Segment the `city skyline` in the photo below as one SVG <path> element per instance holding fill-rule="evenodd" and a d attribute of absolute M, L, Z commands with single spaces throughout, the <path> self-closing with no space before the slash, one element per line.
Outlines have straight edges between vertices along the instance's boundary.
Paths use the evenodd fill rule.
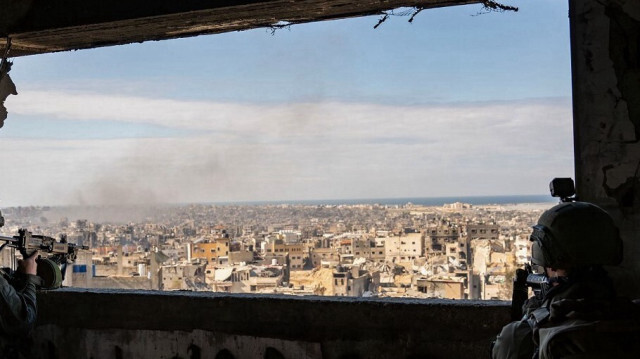
<path fill-rule="evenodd" d="M 12 74 L 20 95 L 7 98 L 9 116 L 0 132 L 0 150 L 3 166 L 0 182 L 0 207 L 22 205 L 111 204 L 257 201 L 318 199 L 471 196 L 544 193 L 549 179 L 573 175 L 568 23 L 565 4 L 544 0 L 533 4 L 514 1 L 520 12 L 479 14 L 480 5 L 423 11 L 410 25 L 406 16 L 391 17 L 374 31 L 379 16 L 299 25 L 273 33 L 265 29 L 14 59 Z"/>
<path fill-rule="evenodd" d="M 64 285 L 85 288 L 116 288 L 309 295 L 403 297 L 470 299 L 511 299 L 511 271 L 526 264 L 530 255 L 530 226 L 552 203 L 533 203 L 476 205 L 458 202 L 438 205 L 388 203 L 328 205 L 303 204 L 273 205 L 225 205 L 154 206 L 145 215 L 137 211 L 134 218 L 119 210 L 110 214 L 122 217 L 121 222 L 95 207 L 77 210 L 69 208 L 27 207 L 6 209 L 6 230 L 13 231 L 27 227 L 35 233 L 61 238 L 63 233 L 69 243 L 89 247 L 75 252 L 77 257 L 71 279 Z"/>

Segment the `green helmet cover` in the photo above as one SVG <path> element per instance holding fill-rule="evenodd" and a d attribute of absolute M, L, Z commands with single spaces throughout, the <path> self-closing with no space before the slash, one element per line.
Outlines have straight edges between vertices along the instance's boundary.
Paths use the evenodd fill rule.
<path fill-rule="evenodd" d="M 554 268 L 572 268 L 593 265 L 618 265 L 622 260 L 622 242 L 619 232 L 610 215 L 598 206 L 584 202 L 571 202 L 557 205 L 544 212 L 539 219 L 537 225 L 533 226 L 533 232 L 530 239 L 533 242 L 531 260 L 533 264 Z"/>

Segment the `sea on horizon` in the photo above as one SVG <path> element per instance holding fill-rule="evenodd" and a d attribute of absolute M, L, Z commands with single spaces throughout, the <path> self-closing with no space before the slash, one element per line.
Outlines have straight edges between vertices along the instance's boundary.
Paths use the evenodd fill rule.
<path fill-rule="evenodd" d="M 439 206 L 459 202 L 474 205 L 509 205 L 532 204 L 547 204 L 558 203 L 559 199 L 546 195 L 501 195 L 499 196 L 457 196 L 435 197 L 415 197 L 381 198 L 339 199 L 275 200 L 252 201 L 248 200 L 232 201 L 211 201 L 196 203 L 143 203 L 139 204 L 103 205 L 98 204 L 88 205 L 55 205 L 33 206 L 6 206 L 2 209 L 37 207 L 43 207 L 48 209 L 59 208 L 99 208 L 103 207 L 112 208 L 141 208 L 166 207 L 196 205 L 218 205 L 223 206 L 227 205 L 246 206 L 275 205 L 349 205 L 372 204 L 396 206 L 402 206 L 410 203 L 419 206 Z"/>
<path fill-rule="evenodd" d="M 534 203 L 557 203 L 560 199 L 545 195 L 502 195 L 500 196 L 458 196 L 436 197 L 412 197 L 390 198 L 352 199 L 298 200 L 266 201 L 247 201 L 225 202 L 210 202 L 206 204 L 219 205 L 266 205 L 289 204 L 312 205 L 347 205 L 368 204 L 391 205 L 405 205 L 409 203 L 416 205 L 429 206 L 439 206 L 458 202 L 476 205 L 489 205 L 496 204 L 500 205 Z"/>

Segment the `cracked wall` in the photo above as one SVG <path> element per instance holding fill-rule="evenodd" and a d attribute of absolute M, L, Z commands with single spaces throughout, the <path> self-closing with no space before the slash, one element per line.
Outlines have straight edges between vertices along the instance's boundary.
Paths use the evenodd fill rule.
<path fill-rule="evenodd" d="M 578 195 L 581 200 L 593 202 L 605 208 L 613 215 L 620 227 L 625 247 L 625 258 L 621 267 L 610 269 L 625 296 L 640 297 L 640 232 L 640 3 L 634 0 L 569 0 L 570 8 L 571 28 L 576 182 Z"/>

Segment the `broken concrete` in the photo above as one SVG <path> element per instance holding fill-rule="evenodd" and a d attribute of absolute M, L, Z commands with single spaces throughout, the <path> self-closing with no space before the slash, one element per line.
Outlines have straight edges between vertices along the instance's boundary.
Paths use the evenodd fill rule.
<path fill-rule="evenodd" d="M 5 119 L 7 118 L 8 112 L 4 104 L 6 98 L 10 95 L 17 95 L 17 90 L 15 85 L 11 79 L 8 72 L 10 71 L 11 67 L 11 62 L 6 61 L 4 58 L 0 64 L 0 128 L 2 128 L 4 124 Z"/>
<path fill-rule="evenodd" d="M 16 56 L 90 48 L 156 40 L 160 40 L 257 28 L 379 14 L 383 11 L 401 7 L 434 8 L 483 2 L 479 0 L 365 0 L 359 1 L 337 0 L 303 0 L 294 2 L 286 0 L 236 0 L 214 1 L 188 0 L 156 0 L 151 2 L 144 0 L 114 1 L 86 0 L 65 0 L 31 1 L 0 0 L 0 38 L 12 37 L 12 56 Z M 0 39 L 0 51 L 4 50 L 4 44 Z"/>

